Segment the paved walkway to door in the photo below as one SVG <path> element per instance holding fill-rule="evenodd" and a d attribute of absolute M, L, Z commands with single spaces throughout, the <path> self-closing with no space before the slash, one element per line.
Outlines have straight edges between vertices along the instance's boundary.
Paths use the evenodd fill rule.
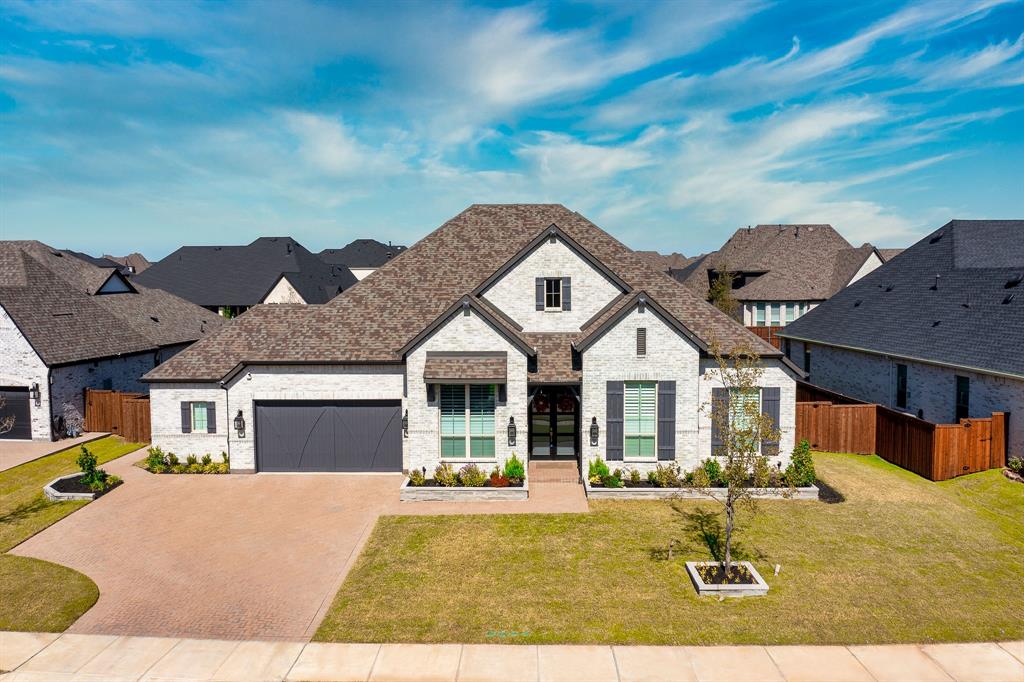
<path fill-rule="evenodd" d="M 154 475 L 132 465 L 145 455 L 141 450 L 104 465 L 105 469 L 124 478 L 125 484 L 17 546 L 12 553 L 36 557 L 74 568 L 94 579 L 100 590 L 100 600 L 68 630 L 74 633 L 175 637 L 309 641 L 380 514 L 434 514 L 587 512 L 587 504 L 576 474 L 538 472 L 529 501 L 457 503 L 399 502 L 401 475 L 275 474 L 241 475 Z"/>
<path fill-rule="evenodd" d="M 2 678 L 4 682 L 75 680 L 286 680 L 482 682 L 635 682 L 657 680 L 661 682 L 1019 682 L 1024 679 L 1024 642 L 863 646 L 717 646 L 707 647 L 466 645 L 454 644 L 338 644 L 205 640 L 21 633 L 0 633 L 0 669 L 16 670 Z"/>

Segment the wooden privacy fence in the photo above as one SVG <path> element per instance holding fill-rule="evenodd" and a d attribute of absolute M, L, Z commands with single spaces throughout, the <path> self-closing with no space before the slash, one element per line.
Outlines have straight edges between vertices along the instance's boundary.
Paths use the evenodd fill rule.
<path fill-rule="evenodd" d="M 150 409 L 149 396 L 145 394 L 93 389 L 85 389 L 85 403 L 84 428 L 88 431 L 104 431 L 119 435 L 131 442 L 150 442 L 151 438 Z"/>
<path fill-rule="evenodd" d="M 797 402 L 796 439 L 808 439 L 812 448 L 826 451 L 875 454 L 892 463 L 934 481 L 938 481 L 1005 465 L 1007 420 L 1005 413 L 996 412 L 989 418 L 963 419 L 957 424 L 934 424 L 876 404 L 834 404 L 827 401 Z"/>
<path fill-rule="evenodd" d="M 781 339 L 777 334 L 785 328 L 782 326 L 748 326 L 747 329 L 777 349 L 781 349 Z"/>

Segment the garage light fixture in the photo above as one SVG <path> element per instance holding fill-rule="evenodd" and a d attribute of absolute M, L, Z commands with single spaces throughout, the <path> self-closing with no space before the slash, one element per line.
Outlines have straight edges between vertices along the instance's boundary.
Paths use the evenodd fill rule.
<path fill-rule="evenodd" d="M 514 417 L 509 417 L 509 423 L 507 429 L 508 446 L 515 446 L 517 439 L 517 430 L 516 425 L 514 421 Z"/>
<path fill-rule="evenodd" d="M 36 407 L 41 406 L 41 397 L 40 388 L 38 383 L 33 383 L 30 388 L 30 396 L 34 402 Z"/>
<path fill-rule="evenodd" d="M 237 414 L 233 421 L 234 428 L 237 432 L 239 438 L 245 438 L 245 421 L 243 415 L 242 410 L 238 410 Z"/>
<path fill-rule="evenodd" d="M 590 446 L 597 446 L 599 439 L 599 427 L 597 422 L 596 417 L 592 417 L 592 420 L 589 431 L 590 435 Z"/>

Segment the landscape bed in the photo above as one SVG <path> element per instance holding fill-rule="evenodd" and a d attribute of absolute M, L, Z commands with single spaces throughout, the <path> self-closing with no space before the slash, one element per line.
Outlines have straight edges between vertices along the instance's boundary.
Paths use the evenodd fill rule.
<path fill-rule="evenodd" d="M 585 479 L 584 484 L 587 497 L 597 499 L 639 500 L 678 499 L 719 499 L 725 496 L 726 488 L 691 488 L 683 487 L 665 488 L 646 483 L 635 485 L 626 484 L 621 487 L 613 488 L 602 486 L 595 486 Z M 808 487 L 751 489 L 750 496 L 759 499 L 785 499 L 802 501 L 817 500 L 819 496 L 819 488 L 813 485 Z"/>
<path fill-rule="evenodd" d="M 1009 588 L 1020 584 L 1019 556 L 1024 555 L 1024 488 L 994 470 L 935 484 L 871 456 L 816 453 L 813 460 L 820 479 L 846 497 L 842 504 L 758 501 L 756 516 L 739 507 L 734 559 L 751 562 L 770 584 L 770 593 L 757 599 L 719 600 L 697 595 L 686 568 L 686 561 L 721 561 L 722 505 L 705 499 L 590 501 L 590 514 L 520 514 L 381 517 L 313 639 L 319 641 L 625 644 L 860 644 L 1024 639 L 1024 591 Z M 983 558 L 984 570 L 954 570 L 950 567 L 977 567 Z M 493 634 L 515 632 L 514 639 Z"/>
<path fill-rule="evenodd" d="M 412 485 L 407 477 L 401 485 L 400 494 L 400 501 L 506 501 L 527 500 L 529 495 L 528 482 L 525 478 L 519 485 L 509 485 L 498 487 L 487 485 L 473 487 L 461 486 L 443 486 L 432 480 L 428 480 L 419 485 Z"/>

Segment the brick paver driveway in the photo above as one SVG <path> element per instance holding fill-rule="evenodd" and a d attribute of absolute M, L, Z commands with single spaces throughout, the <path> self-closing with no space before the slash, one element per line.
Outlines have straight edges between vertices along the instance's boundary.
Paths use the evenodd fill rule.
<path fill-rule="evenodd" d="M 94 579 L 100 590 L 99 602 L 73 625 L 69 632 L 222 638 L 309 639 L 322 605 L 331 600 L 362 540 L 382 511 L 396 506 L 401 475 L 298 475 L 156 476 L 131 465 L 142 457 L 142 451 L 107 464 L 104 468 L 125 478 L 126 484 L 18 546 L 14 552 L 72 567 Z"/>
<path fill-rule="evenodd" d="M 103 468 L 125 479 L 125 484 L 18 546 L 12 553 L 40 558 L 77 569 L 94 580 L 100 589 L 100 600 L 67 631 L 75 633 L 230 639 L 309 640 L 380 514 L 548 513 L 585 512 L 589 509 L 575 472 L 531 464 L 529 502 L 399 502 L 400 475 L 263 474 L 255 475 L 153 475 L 132 465 L 145 455 L 141 450 L 109 463 Z"/>

